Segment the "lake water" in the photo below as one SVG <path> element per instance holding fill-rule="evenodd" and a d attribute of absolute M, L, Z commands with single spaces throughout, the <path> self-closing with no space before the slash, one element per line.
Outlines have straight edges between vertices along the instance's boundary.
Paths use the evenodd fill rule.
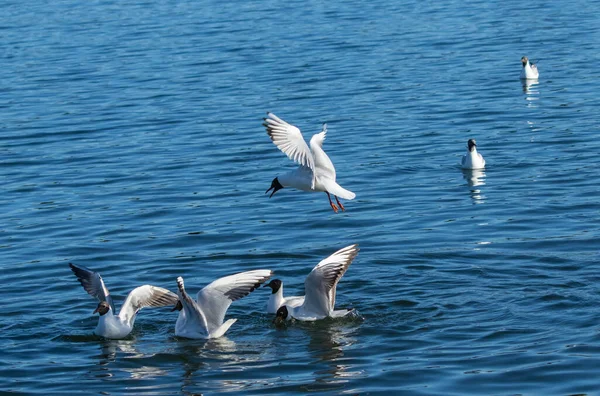
<path fill-rule="evenodd" d="M 7 1 L 0 4 L 3 61 L 0 70 L 0 252 L 1 329 L 0 393 L 189 395 L 228 392 L 251 394 L 318 393 L 437 395 L 598 394 L 600 358 L 600 196 L 599 177 L 600 4 L 596 1 L 515 2 L 453 1 L 296 2 L 216 1 Z M 99 270 L 119 305 L 131 289 L 146 282 L 176 290 L 175 278 L 182 275 L 191 294 L 216 278 L 240 271 L 262 268 L 274 269 L 289 294 L 302 294 L 304 277 L 322 258 L 353 242 L 362 250 L 338 286 L 337 307 L 356 307 L 361 318 L 273 327 L 264 309 L 270 290 L 262 288 L 231 306 L 227 318 L 239 318 L 224 338 L 207 342 L 174 337 L 175 313 L 160 308 L 141 311 L 131 337 L 116 342 L 93 336 L 95 301 L 84 292 L 69 269 L 69 262 Z M 308 194 L 286 189 L 269 199 L 264 193 L 276 175 L 295 167 L 271 142 L 260 123 L 268 110 L 301 128 L 307 139 L 327 121 L 329 130 L 324 146 L 336 167 L 340 184 L 358 194 L 343 213 L 333 213 L 324 194 Z M 475 138 L 488 164 L 483 172 L 462 172 L 458 165 L 469 138 Z M 521 56 L 539 61 L 540 83 L 523 86 L 519 79 Z"/>

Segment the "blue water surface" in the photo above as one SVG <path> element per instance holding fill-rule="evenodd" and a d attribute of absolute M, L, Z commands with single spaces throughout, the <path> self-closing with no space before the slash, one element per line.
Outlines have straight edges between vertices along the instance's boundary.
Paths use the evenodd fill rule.
<path fill-rule="evenodd" d="M 600 202 L 599 172 L 600 5 L 597 1 L 561 0 L 552 2 L 420 1 L 327 2 L 106 0 L 6 1 L 0 4 L 3 63 L 0 69 L 0 292 L 2 297 L 0 391 L 16 394 L 188 395 L 227 392 L 250 394 L 330 394 L 495 395 L 599 394 Z M 175 278 L 182 275 L 191 294 L 218 277 L 249 269 L 270 268 L 285 282 L 286 294 L 302 294 L 305 276 L 324 257 L 355 242 L 362 250 L 337 287 L 337 307 L 356 307 L 360 317 L 274 327 L 265 311 L 269 290 L 262 288 L 232 305 L 226 317 L 239 319 L 223 338 L 206 342 L 174 337 L 175 313 L 163 308 L 142 310 L 130 338 L 116 341 L 93 336 L 95 301 L 86 294 L 68 268 L 69 261 L 99 271 L 119 306 L 133 287 L 148 283 L 176 290 Z M 307 140 L 327 122 L 326 150 L 336 167 L 340 184 L 358 195 L 341 214 L 332 212 L 324 193 L 308 194 L 284 188 L 270 199 L 264 193 L 274 177 L 295 167 L 272 143 L 261 124 L 268 110 L 302 129 Z M 462 171 L 458 165 L 469 138 L 475 138 L 488 166 L 482 171 Z M 522 55 L 539 62 L 540 81 L 522 84 L 519 75 Z"/>

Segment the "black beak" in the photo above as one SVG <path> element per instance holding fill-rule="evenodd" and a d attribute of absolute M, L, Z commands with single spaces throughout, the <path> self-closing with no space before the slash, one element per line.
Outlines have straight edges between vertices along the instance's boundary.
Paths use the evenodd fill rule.
<path fill-rule="evenodd" d="M 267 190 L 266 190 L 265 194 L 272 190 L 273 190 L 269 197 L 270 198 L 279 190 L 283 188 L 284 188 L 280 183 L 277 177 L 272 182 L 272 183 L 269 189 Z"/>

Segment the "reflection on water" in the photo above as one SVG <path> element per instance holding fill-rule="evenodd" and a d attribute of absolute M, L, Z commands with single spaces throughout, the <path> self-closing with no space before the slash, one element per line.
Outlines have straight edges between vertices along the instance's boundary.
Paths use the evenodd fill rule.
<path fill-rule="evenodd" d="M 525 99 L 527 102 L 527 107 L 537 107 L 534 101 L 537 101 L 539 98 L 539 87 L 536 86 L 540 83 L 537 79 L 528 79 L 526 80 L 521 80 L 523 91 L 525 94 Z"/>
<path fill-rule="evenodd" d="M 485 170 L 480 169 L 476 169 L 470 170 L 465 169 L 463 172 L 463 177 L 467 182 L 470 189 L 470 194 L 474 204 L 480 204 L 485 203 L 485 197 L 479 187 L 485 185 L 485 179 L 486 175 Z"/>
<path fill-rule="evenodd" d="M 178 347 L 172 353 L 182 360 L 183 370 L 181 377 L 181 389 L 183 393 L 196 394 L 202 389 L 206 389 L 206 372 L 214 373 L 211 387 L 224 391 L 240 391 L 254 383 L 255 379 L 249 380 L 230 373 L 242 371 L 247 367 L 259 361 L 261 355 L 257 353 L 250 353 L 244 348 L 239 348 L 235 342 L 225 337 L 219 338 L 205 341 L 201 340 L 193 340 L 177 339 Z"/>
<path fill-rule="evenodd" d="M 343 364 L 344 358 L 344 351 L 358 341 L 352 335 L 355 329 L 332 323 L 325 323 L 323 322 L 318 324 L 318 328 L 311 329 L 310 334 L 310 340 L 308 346 L 308 352 L 319 368 L 315 373 L 315 385 L 334 384 L 347 383 L 351 379 L 363 375 L 364 371 L 351 371 L 352 366 L 348 364 Z M 328 367 L 323 370 L 318 363 L 324 364 Z"/>
<path fill-rule="evenodd" d="M 135 346 L 136 344 L 136 339 L 124 340 L 116 340 L 104 339 L 100 345 L 101 349 L 101 358 L 98 364 L 102 366 L 106 365 L 116 360 L 117 356 L 117 352 L 122 352 L 126 353 L 130 357 L 143 357 L 144 355 L 136 350 Z"/>
<path fill-rule="evenodd" d="M 203 368 L 219 368 L 225 362 L 234 363 L 238 361 L 237 351 L 237 347 L 235 342 L 225 337 L 207 340 L 196 340 L 178 339 L 177 349 L 173 352 L 179 356 L 185 357 L 184 362 L 184 374 L 183 376 L 185 380 L 191 380 L 192 376 L 199 370 Z"/>

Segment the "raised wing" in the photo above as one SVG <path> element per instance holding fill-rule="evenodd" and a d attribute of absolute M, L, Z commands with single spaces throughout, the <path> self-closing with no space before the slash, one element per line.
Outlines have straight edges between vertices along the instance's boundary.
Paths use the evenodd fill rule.
<path fill-rule="evenodd" d="M 108 289 L 106 287 L 100 274 L 85 267 L 76 265 L 69 263 L 71 269 L 79 281 L 86 292 L 99 301 L 106 301 L 110 306 L 114 314 L 115 310 L 114 305 Z"/>
<path fill-rule="evenodd" d="M 119 313 L 121 319 L 130 323 L 132 321 L 139 310 L 145 307 L 155 307 L 172 306 L 176 304 L 178 300 L 178 296 L 167 289 L 150 285 L 143 285 L 131 291 L 123 304 Z"/>
<path fill-rule="evenodd" d="M 307 277 L 305 281 L 305 292 L 304 311 L 312 313 L 321 316 L 329 316 L 330 312 L 334 310 L 337 284 L 348 268 L 358 253 L 359 249 L 357 243 L 341 249 L 337 251 L 319 263 L 311 272 Z"/>
<path fill-rule="evenodd" d="M 232 275 L 220 278 L 203 288 L 197 295 L 197 302 L 200 308 L 205 315 L 208 327 L 210 332 L 222 325 L 227 310 L 232 302 L 244 297 L 253 291 L 272 276 L 273 272 L 269 270 L 253 270 Z"/>
<path fill-rule="evenodd" d="M 292 160 L 301 165 L 314 170 L 314 163 L 313 156 L 299 129 L 293 125 L 287 123 L 279 118 L 274 114 L 269 112 L 262 125 L 266 127 L 267 133 L 275 145 Z"/>
<path fill-rule="evenodd" d="M 310 141 L 310 147 L 312 151 L 315 164 L 315 175 L 319 177 L 323 177 L 336 181 L 336 172 L 333 164 L 323 149 L 323 143 L 325 139 L 327 131 L 327 125 L 323 123 L 323 130 L 312 137 Z"/>
<path fill-rule="evenodd" d="M 179 301 L 182 303 L 182 312 L 180 312 L 176 325 L 175 333 L 179 336 L 185 336 L 191 333 L 201 334 L 208 336 L 209 333 L 206 318 L 202 311 L 197 304 L 186 292 L 184 286 L 184 282 L 182 277 L 178 277 L 177 280 Z"/>

